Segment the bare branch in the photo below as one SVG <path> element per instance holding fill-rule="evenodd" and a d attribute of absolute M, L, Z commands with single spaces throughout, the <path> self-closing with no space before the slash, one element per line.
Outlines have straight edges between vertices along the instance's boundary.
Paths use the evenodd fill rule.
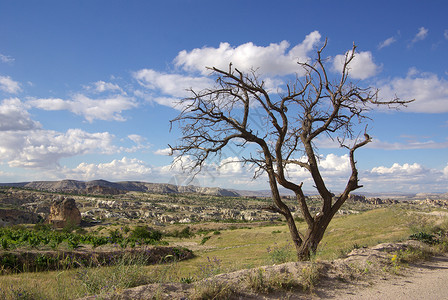
<path fill-rule="evenodd" d="M 171 151 L 179 155 L 175 160 L 182 163 L 182 156 L 189 155 L 194 159 L 188 167 L 199 171 L 210 157 L 220 156 L 225 149 L 234 144 L 251 152 L 248 158 L 240 158 L 240 162 L 254 166 L 254 179 L 263 174 L 267 176 L 272 195 L 272 204 L 266 209 L 281 214 L 286 220 L 300 259 L 316 249 L 328 224 L 352 191 L 360 188 L 355 158 L 355 151 L 372 141 L 365 126 L 364 138 L 359 137 L 362 133 L 358 132 L 359 124 L 369 122 L 367 113 L 374 106 L 386 106 L 390 108 L 396 108 L 405 106 L 414 100 L 402 100 L 397 97 L 387 101 L 378 99 L 378 90 L 372 87 L 365 87 L 349 82 L 350 66 L 356 56 L 356 45 L 346 52 L 341 72 L 336 78 L 326 72 L 327 58 L 322 56 L 327 44 L 326 39 L 314 61 L 299 62 L 298 67 L 305 71 L 304 77 L 297 77 L 293 82 L 286 84 L 283 95 L 275 95 L 267 90 L 261 76 L 255 70 L 244 72 L 230 64 L 225 70 L 214 67 L 207 68 L 216 79 L 216 86 L 200 91 L 191 91 L 191 97 L 181 100 L 180 104 L 183 110 L 170 124 L 178 124 L 183 133 L 178 145 L 170 146 Z M 321 174 L 315 142 L 320 135 L 339 141 L 341 146 L 348 151 L 351 171 L 343 193 L 334 199 Z M 298 184 L 287 171 L 298 166 L 307 171 L 322 199 L 322 210 L 313 217 L 309 211 L 307 199 L 302 190 L 302 183 Z M 290 190 L 295 194 L 302 214 L 308 225 L 306 234 L 299 233 L 290 210 L 280 196 L 279 185 Z M 262 126 L 253 119 L 259 117 L 263 119 Z M 351 146 L 345 143 L 349 141 L 354 141 Z"/>

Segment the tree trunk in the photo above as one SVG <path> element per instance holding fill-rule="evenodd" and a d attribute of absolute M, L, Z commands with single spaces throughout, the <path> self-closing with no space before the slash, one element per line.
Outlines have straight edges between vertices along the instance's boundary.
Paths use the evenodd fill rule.
<path fill-rule="evenodd" d="M 305 261 L 310 259 L 312 254 L 313 255 L 316 251 L 318 246 L 322 238 L 324 232 L 320 232 L 316 230 L 312 230 L 314 231 L 308 231 L 302 243 L 297 251 L 297 256 L 299 261 Z"/>
<path fill-rule="evenodd" d="M 300 261 L 309 260 L 312 255 L 316 253 L 318 246 L 321 241 L 326 230 L 333 216 L 330 214 L 326 215 L 322 215 L 318 217 L 315 217 L 315 221 L 309 227 L 306 233 L 302 243 L 297 251 L 298 260 Z"/>

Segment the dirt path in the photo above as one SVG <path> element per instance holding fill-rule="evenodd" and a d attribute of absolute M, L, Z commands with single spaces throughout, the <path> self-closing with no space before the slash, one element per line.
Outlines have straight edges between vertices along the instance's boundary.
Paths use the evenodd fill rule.
<path fill-rule="evenodd" d="M 439 300 L 448 299 L 448 256 L 437 256 L 428 261 L 421 262 L 412 266 L 407 270 L 406 275 L 375 281 L 371 287 L 363 288 L 350 288 L 344 291 L 340 291 L 335 295 L 326 298 L 338 300 L 371 299 L 379 300 L 384 299 L 404 300 L 417 299 L 435 299 Z"/>

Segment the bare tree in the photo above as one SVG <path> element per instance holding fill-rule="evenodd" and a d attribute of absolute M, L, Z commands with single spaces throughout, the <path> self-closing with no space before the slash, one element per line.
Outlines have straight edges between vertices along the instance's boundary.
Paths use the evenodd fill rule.
<path fill-rule="evenodd" d="M 359 125 L 368 119 L 366 112 L 374 105 L 385 105 L 393 108 L 408 103 L 397 98 L 387 101 L 379 101 L 378 90 L 370 87 L 362 88 L 348 81 L 350 70 L 349 66 L 355 56 L 356 45 L 346 54 L 341 72 L 336 79 L 331 80 L 325 66 L 325 60 L 321 56 L 327 42 L 317 52 L 317 58 L 312 62 L 299 62 L 297 66 L 305 71 L 305 75 L 286 85 L 283 91 L 274 97 L 254 70 L 245 74 L 230 64 L 228 70 L 209 68 L 217 80 L 214 88 L 198 91 L 191 90 L 192 97 L 181 100 L 183 111 L 173 120 L 182 130 L 182 136 L 178 145 L 169 148 L 179 154 L 178 160 L 187 155 L 193 158 L 192 169 L 200 170 L 208 159 L 221 153 L 228 145 L 246 147 L 248 143 L 256 145 L 258 150 L 240 161 L 257 165 L 254 178 L 263 173 L 267 174 L 272 195 L 272 204 L 266 208 L 285 217 L 299 260 L 306 260 L 315 252 L 329 223 L 349 196 L 350 192 L 362 187 L 358 182 L 358 172 L 354 155 L 355 151 L 371 141 L 365 127 Z M 348 151 L 351 170 L 351 174 L 342 193 L 336 196 L 331 193 L 325 183 L 319 168 L 318 159 L 314 142 L 320 136 L 326 136 L 338 141 Z M 293 165 L 298 166 L 308 171 L 322 200 L 321 210 L 315 214 L 311 213 L 302 188 L 303 183 L 294 182 L 288 175 L 288 169 Z M 279 192 L 279 186 L 291 190 L 294 194 L 308 228 L 299 230 L 289 208 L 282 199 Z M 253 115 L 264 115 L 265 126 L 257 127 Z"/>

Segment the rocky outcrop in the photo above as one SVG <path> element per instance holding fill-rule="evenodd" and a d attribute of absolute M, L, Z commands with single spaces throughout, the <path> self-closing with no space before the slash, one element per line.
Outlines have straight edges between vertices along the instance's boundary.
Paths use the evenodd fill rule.
<path fill-rule="evenodd" d="M 119 189 L 111 187 L 96 185 L 94 186 L 90 186 L 86 187 L 85 192 L 86 194 L 101 195 L 117 195 L 121 193 Z"/>
<path fill-rule="evenodd" d="M 79 209 L 77 208 L 75 200 L 72 198 L 60 198 L 54 202 L 50 208 L 50 213 L 48 217 L 47 222 L 57 228 L 62 228 L 68 225 L 79 225 L 81 222 L 81 215 Z"/>
<path fill-rule="evenodd" d="M 399 201 L 394 199 L 390 199 L 372 198 L 367 198 L 366 196 L 362 195 L 351 194 L 349 197 L 349 200 L 354 202 L 358 202 L 375 205 L 388 204 L 395 204 L 399 202 Z"/>

